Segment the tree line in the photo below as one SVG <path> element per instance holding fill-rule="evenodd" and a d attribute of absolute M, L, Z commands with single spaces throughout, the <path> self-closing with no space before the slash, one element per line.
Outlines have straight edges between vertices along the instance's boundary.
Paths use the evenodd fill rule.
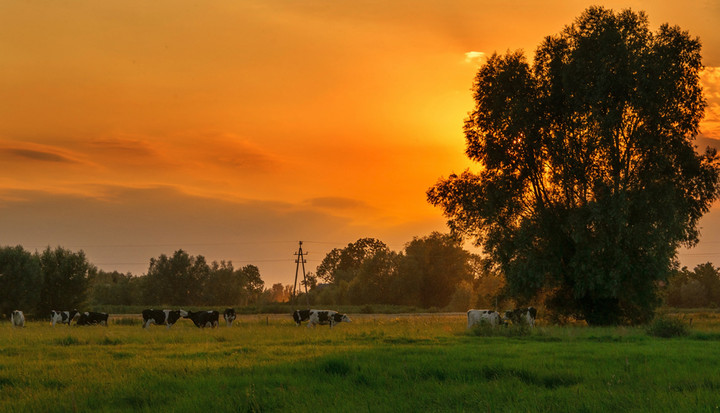
<path fill-rule="evenodd" d="M 193 256 L 180 249 L 170 256 L 164 254 L 150 260 L 148 272 L 137 277 L 130 273 L 108 272 L 100 270 L 88 261 L 83 251 L 74 252 L 62 247 L 48 248 L 41 252 L 31 253 L 20 246 L 10 247 L 0 247 L 0 310 L 4 316 L 16 309 L 21 309 L 30 315 L 41 316 L 55 310 L 82 308 L 86 306 L 113 305 L 199 306 L 206 305 L 224 305 L 247 306 L 253 304 L 266 293 L 258 267 L 250 265 L 235 269 L 231 262 L 224 261 L 208 263 L 202 255 Z"/>
<path fill-rule="evenodd" d="M 402 252 L 394 252 L 383 242 L 373 238 L 363 238 L 349 244 L 344 248 L 336 248 L 329 252 L 317 268 L 316 272 L 307 278 L 310 289 L 308 300 L 312 304 L 343 305 L 384 304 L 463 311 L 477 305 L 494 307 L 503 285 L 502 279 L 483 270 L 481 257 L 463 248 L 461 239 L 452 235 L 435 232 L 425 237 L 416 237 L 406 245 Z M 302 303 L 305 299 L 301 296 L 297 299 Z"/>
<path fill-rule="evenodd" d="M 664 291 L 665 300 L 665 304 L 670 307 L 685 308 L 720 308 L 720 268 L 714 267 L 712 263 L 708 262 L 697 266 L 691 271 L 686 267 L 676 271 L 669 279 Z"/>
<path fill-rule="evenodd" d="M 435 232 L 427 236 L 413 238 L 400 253 L 393 251 L 383 242 L 373 238 L 361 238 L 343 248 L 332 249 L 313 273 L 309 273 L 306 282 L 309 292 L 293 299 L 291 285 L 275 284 L 266 289 L 258 268 L 252 264 L 235 269 L 231 262 L 224 261 L 208 263 L 202 255 L 192 256 L 183 250 L 151 259 L 147 273 L 138 276 L 127 273 L 101 271 L 89 263 L 83 251 L 74 252 L 61 247 L 30 253 L 21 246 L 0 248 L 0 309 L 4 315 L 15 309 L 23 309 L 26 313 L 42 316 L 52 310 L 104 306 L 221 306 L 246 307 L 265 303 L 294 301 L 294 305 L 395 305 L 451 311 L 464 311 L 472 307 L 495 309 L 509 308 L 519 304 L 532 304 L 543 308 L 543 296 L 531 302 L 522 302 L 513 298 L 503 276 L 491 271 L 482 257 L 465 250 L 460 239 L 452 235 Z M 707 262 L 690 270 L 686 268 L 674 271 L 668 281 L 659 287 L 666 306 L 683 308 L 720 307 L 720 269 Z"/>
<path fill-rule="evenodd" d="M 4 315 L 19 308 L 29 314 L 42 315 L 52 310 L 106 306 L 226 306 L 242 307 L 273 302 L 290 302 L 292 297 L 293 286 L 277 283 L 266 289 L 257 266 L 249 265 L 236 269 L 230 261 L 209 262 L 201 255 L 194 256 L 181 249 L 172 254 L 150 259 L 147 273 L 140 275 L 100 270 L 88 261 L 83 251 L 74 252 L 62 247 L 31 253 L 21 246 L 0 248 L 0 309 Z M 307 287 L 310 291 L 308 297 L 300 297 L 296 303 L 310 302 L 314 304 L 342 305 L 389 304 L 430 308 L 464 310 L 475 304 L 489 305 L 496 297 L 503 284 L 501 279 L 482 273 L 480 258 L 463 249 L 460 238 L 435 232 L 425 237 L 415 237 L 402 252 L 392 252 L 384 242 L 371 238 L 362 238 L 344 248 L 331 250 L 314 273 L 308 274 Z"/>

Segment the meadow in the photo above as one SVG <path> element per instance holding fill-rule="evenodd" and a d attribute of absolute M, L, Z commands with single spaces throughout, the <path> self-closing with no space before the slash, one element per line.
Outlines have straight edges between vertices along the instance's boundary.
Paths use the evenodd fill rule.
<path fill-rule="evenodd" d="M 184 319 L 170 329 L 154 326 L 143 331 L 138 320 L 116 317 L 108 327 L 49 326 L 48 322 L 31 322 L 23 329 L 13 329 L 6 323 L 0 325 L 0 412 L 261 412 L 390 412 L 435 411 L 524 412 L 720 412 L 720 321 L 717 314 L 690 314 L 694 321 L 688 337 L 666 339 L 649 336 L 644 328 L 593 328 L 582 326 L 538 326 L 528 335 L 503 333 L 478 335 L 467 332 L 464 314 L 382 315 L 351 315 L 354 322 L 313 329 L 295 326 L 289 315 L 246 315 L 231 326 L 200 330 Z"/>

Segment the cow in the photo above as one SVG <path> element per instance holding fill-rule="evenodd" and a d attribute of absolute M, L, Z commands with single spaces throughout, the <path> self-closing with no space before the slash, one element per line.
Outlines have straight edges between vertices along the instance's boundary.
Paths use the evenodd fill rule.
<path fill-rule="evenodd" d="M 219 312 L 214 310 L 212 311 L 201 311 L 195 312 L 189 311 L 184 318 L 190 318 L 197 327 L 200 328 L 210 327 L 214 328 L 218 326 Z"/>
<path fill-rule="evenodd" d="M 142 311 L 143 323 L 143 328 L 147 328 L 151 324 L 162 325 L 166 325 L 168 329 L 182 317 L 187 317 L 187 312 L 183 310 L 161 310 L 147 309 Z"/>
<path fill-rule="evenodd" d="M 233 322 L 236 318 L 236 314 L 234 309 L 232 308 L 228 308 L 224 310 L 223 317 L 226 322 L 226 326 L 231 327 Z"/>
<path fill-rule="evenodd" d="M 52 310 L 50 317 L 51 321 L 51 325 L 54 327 L 56 323 L 61 323 L 70 325 L 71 322 L 79 312 L 76 309 L 68 311 L 62 311 Z"/>
<path fill-rule="evenodd" d="M 508 320 L 515 324 L 525 324 L 534 327 L 537 311 L 534 307 L 527 307 L 523 308 L 517 308 L 513 310 L 506 311 L 503 320 L 507 321 Z"/>
<path fill-rule="evenodd" d="M 308 321 L 310 317 L 310 312 L 311 310 L 307 309 L 309 310 L 295 310 L 293 313 L 293 318 L 297 326 L 300 326 L 302 321 Z"/>
<path fill-rule="evenodd" d="M 15 310 L 11 312 L 10 317 L 10 321 L 12 326 L 15 327 L 24 327 L 25 325 L 25 318 L 23 312 L 19 310 Z"/>
<path fill-rule="evenodd" d="M 491 310 L 480 310 L 472 309 L 467 311 L 467 329 L 471 329 L 474 325 L 482 323 L 486 323 L 492 327 L 497 326 L 501 324 L 501 319 L 499 313 L 495 311 Z"/>
<path fill-rule="evenodd" d="M 340 314 L 335 311 L 331 310 L 309 310 L 309 318 L 308 327 L 313 327 L 317 324 L 324 325 L 329 324 L 331 329 L 335 324 L 342 322 L 349 322 L 353 321 L 345 314 Z"/>
<path fill-rule="evenodd" d="M 76 325 L 101 325 L 108 326 L 108 313 L 96 312 L 81 312 Z"/>

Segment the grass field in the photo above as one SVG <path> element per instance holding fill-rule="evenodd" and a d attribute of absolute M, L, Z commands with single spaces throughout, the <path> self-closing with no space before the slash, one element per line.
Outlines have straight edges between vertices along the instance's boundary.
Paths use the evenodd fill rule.
<path fill-rule="evenodd" d="M 501 412 L 720 412 L 720 322 L 715 314 L 696 314 L 691 334 L 683 338 L 664 339 L 648 336 L 643 328 L 538 327 L 527 337 L 476 336 L 465 331 L 465 316 L 437 314 L 406 316 L 366 315 L 353 316 L 353 323 L 313 329 L 296 327 L 289 316 L 244 316 L 233 327 L 199 330 L 183 319 L 170 330 L 155 326 L 146 330 L 130 319 L 105 327 L 50 327 L 48 323 L 31 322 L 23 329 L 13 329 L 7 324 L 0 325 L 0 412 L 144 411 L 211 412 L 277 411 L 292 412 L 460 411 Z"/>

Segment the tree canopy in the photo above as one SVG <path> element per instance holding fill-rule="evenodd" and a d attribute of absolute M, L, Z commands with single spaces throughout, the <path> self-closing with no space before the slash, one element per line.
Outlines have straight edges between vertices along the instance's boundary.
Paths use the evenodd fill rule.
<path fill-rule="evenodd" d="M 618 13 L 599 7 L 590 8 L 557 35 L 547 37 L 538 48 L 530 65 L 521 51 L 492 56 L 478 72 L 473 85 L 475 106 L 465 122 L 466 154 L 480 165 L 479 173 L 469 171 L 441 180 L 428 191 L 429 202 L 442 208 L 453 231 L 473 238 L 488 256 L 488 264 L 506 277 L 508 292 L 520 300 L 546 295 L 548 308 L 560 314 L 582 318 L 592 324 L 633 323 L 647 321 L 658 304 L 657 281 L 666 279 L 675 265 L 678 246 L 691 246 L 698 242 L 698 221 L 718 196 L 719 161 L 714 148 L 698 155 L 693 144 L 706 105 L 698 77 L 702 68 L 699 40 L 680 28 L 663 24 L 655 34 L 650 31 L 646 14 L 627 10 Z"/>

